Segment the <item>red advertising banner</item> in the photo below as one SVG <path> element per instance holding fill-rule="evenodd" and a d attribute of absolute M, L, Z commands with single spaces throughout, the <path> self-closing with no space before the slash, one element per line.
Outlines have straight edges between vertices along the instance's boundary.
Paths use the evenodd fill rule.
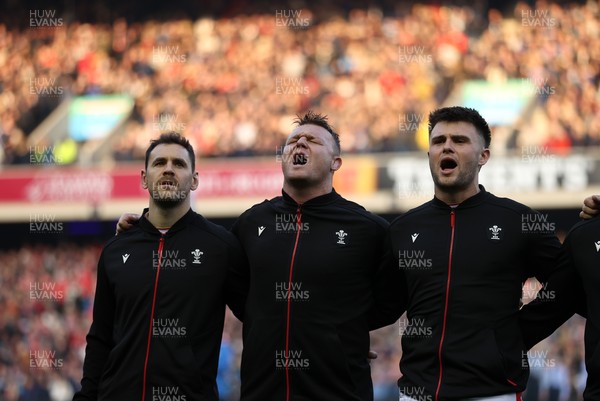
<path fill-rule="evenodd" d="M 140 185 L 140 169 L 128 168 L 116 169 L 112 171 L 53 168 L 5 172 L 0 175 L 0 185 L 3 189 L 0 193 L 0 202 L 31 202 L 35 203 L 60 201 L 69 202 L 88 202 L 97 203 L 109 200 L 140 198 L 147 198 L 148 194 Z M 240 165 L 220 168 L 206 167 L 199 172 L 200 183 L 195 195 L 199 197 L 252 196 L 272 196 L 281 192 L 282 174 L 277 164 L 257 166 L 249 163 Z"/>
<path fill-rule="evenodd" d="M 98 203 L 115 200 L 141 198 L 146 199 L 149 193 L 140 186 L 140 169 L 129 165 L 118 165 L 110 170 L 96 168 L 88 169 L 54 166 L 7 170 L 0 173 L 0 202 L 28 202 L 32 203 L 55 202 L 75 202 Z M 263 160 L 203 161 L 199 167 L 199 187 L 193 195 L 198 198 L 243 197 L 271 197 L 280 195 L 283 181 L 280 163 L 262 159 Z M 337 190 L 344 193 L 371 192 L 376 191 L 376 165 L 371 158 L 350 158 L 344 161 L 343 168 L 335 174 L 335 185 Z"/>

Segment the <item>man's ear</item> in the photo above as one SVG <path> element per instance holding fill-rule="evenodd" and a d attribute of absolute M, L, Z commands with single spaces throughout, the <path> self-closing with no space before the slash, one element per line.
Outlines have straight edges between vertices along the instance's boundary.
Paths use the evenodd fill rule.
<path fill-rule="evenodd" d="M 194 172 L 193 174 L 192 181 L 191 189 L 192 191 L 196 190 L 199 184 L 199 179 L 198 172 Z"/>
<path fill-rule="evenodd" d="M 140 177 L 142 188 L 147 189 L 148 189 L 147 178 L 145 170 L 141 170 L 141 174 Z"/>
<path fill-rule="evenodd" d="M 340 169 L 340 168 L 342 164 L 342 159 L 340 156 L 336 156 L 331 163 L 331 171 L 334 172 Z"/>
<path fill-rule="evenodd" d="M 480 168 L 484 165 L 486 164 L 490 157 L 490 152 L 489 148 L 485 148 L 481 153 L 479 159 L 478 164 Z"/>

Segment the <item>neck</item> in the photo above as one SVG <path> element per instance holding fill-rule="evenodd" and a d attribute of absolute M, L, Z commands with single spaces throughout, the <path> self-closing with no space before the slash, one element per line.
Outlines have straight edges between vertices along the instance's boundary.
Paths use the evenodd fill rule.
<path fill-rule="evenodd" d="M 170 228 L 182 217 L 190 210 L 190 202 L 184 202 L 172 209 L 166 209 L 159 207 L 151 201 L 148 213 L 146 217 L 153 226 L 158 229 Z"/>
<path fill-rule="evenodd" d="M 331 193 L 333 189 L 332 183 L 325 185 L 314 187 L 298 188 L 297 186 L 293 186 L 286 182 L 284 182 L 283 189 L 293 200 L 300 205 L 316 197 Z"/>
<path fill-rule="evenodd" d="M 457 191 L 449 191 L 444 189 L 437 186 L 435 188 L 435 196 L 440 200 L 449 205 L 459 204 L 480 192 L 477 182 L 474 186 L 470 186 L 465 189 Z"/>

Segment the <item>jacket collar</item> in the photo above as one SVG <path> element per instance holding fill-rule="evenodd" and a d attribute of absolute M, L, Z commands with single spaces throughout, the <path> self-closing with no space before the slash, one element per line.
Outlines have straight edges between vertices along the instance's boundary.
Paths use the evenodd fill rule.
<path fill-rule="evenodd" d="M 307 201 L 302 204 L 298 204 L 289 194 L 282 190 L 282 196 L 285 204 L 295 207 L 301 206 L 303 207 L 321 206 L 330 204 L 335 202 L 342 197 L 333 189 L 330 193 L 318 196 Z"/>
<path fill-rule="evenodd" d="M 173 233 L 183 229 L 189 225 L 193 221 L 195 214 L 191 208 L 171 227 L 170 227 L 166 235 L 170 235 Z M 160 235 L 160 231 L 146 218 L 146 214 L 149 209 L 145 208 L 142 213 L 139 223 L 140 228 L 147 232 Z"/>
<path fill-rule="evenodd" d="M 482 203 L 488 198 L 489 194 L 485 189 L 483 185 L 479 184 L 480 191 L 476 194 L 467 199 L 460 203 L 457 207 L 461 209 L 464 208 L 473 207 L 478 205 Z M 446 209 L 451 208 L 449 205 L 442 201 L 438 198 L 434 196 L 432 202 L 433 206 Z"/>

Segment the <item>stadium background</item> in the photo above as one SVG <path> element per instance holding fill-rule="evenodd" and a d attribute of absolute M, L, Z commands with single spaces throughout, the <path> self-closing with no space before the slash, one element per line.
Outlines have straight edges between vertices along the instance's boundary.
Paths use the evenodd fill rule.
<path fill-rule="evenodd" d="M 310 108 L 328 115 L 341 136 L 345 164 L 334 181 L 337 191 L 389 219 L 430 198 L 432 191 L 425 153 L 427 112 L 439 106 L 461 104 L 478 108 L 493 127 L 492 160 L 482 171 L 482 183 L 495 194 L 511 197 L 538 209 L 561 238 L 575 222 L 583 197 L 600 191 L 600 90 L 600 10 L 597 2 L 438 1 L 434 2 L 353 1 L 309 2 L 297 1 L 123 2 L 63 2 L 7 0 L 0 7 L 0 188 L 0 400 L 69 400 L 80 380 L 85 338 L 90 323 L 97 259 L 103 243 L 114 234 L 115 219 L 123 212 L 140 212 L 148 200 L 137 181 L 148 140 L 169 129 L 185 133 L 198 153 L 201 187 L 194 195 L 194 209 L 227 227 L 251 204 L 280 193 L 282 179 L 279 162 L 282 142 L 291 129 L 293 116 Z M 585 378 L 583 363 L 583 319 L 575 317 L 530 354 L 532 376 L 526 397 L 530 400 L 580 400 Z M 402 321 L 372 334 L 372 347 L 380 356 L 372 365 L 376 400 L 396 400 Z M 223 400 L 237 400 L 241 325 L 228 314 L 219 369 L 219 386 Z M 540 285 L 529 281 L 524 287 L 524 301 L 533 297 Z"/>

